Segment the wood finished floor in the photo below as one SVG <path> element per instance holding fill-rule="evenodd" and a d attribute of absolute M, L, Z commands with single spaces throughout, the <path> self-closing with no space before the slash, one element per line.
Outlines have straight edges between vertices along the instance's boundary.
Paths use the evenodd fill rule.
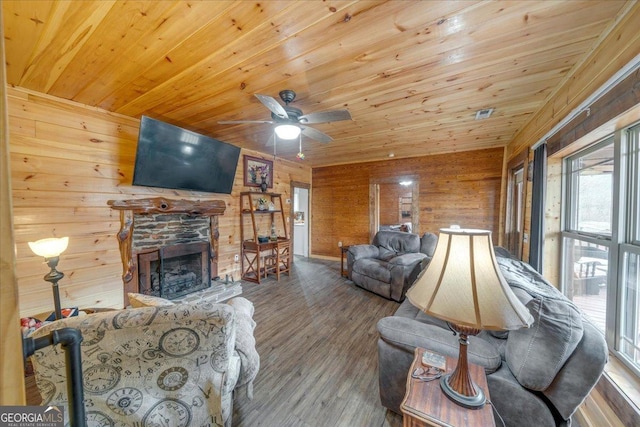
<path fill-rule="evenodd" d="M 282 276 L 280 282 L 271 279 L 260 284 L 243 284 L 243 296 L 255 303 L 255 312 L 257 349 L 261 357 L 261 367 L 254 386 L 254 398 L 251 402 L 242 391 L 235 396 L 233 426 L 391 426 L 402 426 L 402 417 L 382 407 L 379 401 L 377 361 L 377 320 L 395 312 L 398 305 L 355 286 L 352 282 L 339 276 L 339 262 L 297 258 L 290 276 Z"/>
<path fill-rule="evenodd" d="M 379 399 L 377 357 L 377 320 L 393 313 L 399 305 L 357 287 L 351 282 L 340 276 L 340 263 L 332 261 L 296 258 L 290 276 L 282 275 L 279 283 L 271 278 L 259 285 L 243 281 L 243 296 L 253 302 L 255 311 L 257 349 L 261 357 L 261 368 L 254 384 L 254 399 L 249 401 L 244 390 L 236 394 L 234 401 L 233 426 L 243 427 L 265 426 L 326 427 L 330 426 L 359 427 L 398 427 L 402 425 L 402 417 L 381 406 Z M 35 405 L 41 402 L 32 375 L 26 379 L 27 404 Z"/>

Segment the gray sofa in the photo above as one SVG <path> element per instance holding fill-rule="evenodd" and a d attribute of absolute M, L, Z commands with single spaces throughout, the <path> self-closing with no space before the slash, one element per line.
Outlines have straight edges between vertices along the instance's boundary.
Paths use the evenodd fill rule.
<path fill-rule="evenodd" d="M 399 302 L 403 300 L 407 290 L 432 258 L 437 240 L 437 236 L 432 233 L 426 233 L 421 237 L 416 234 L 397 231 L 378 231 L 371 245 L 353 245 L 349 247 L 347 254 L 347 262 L 348 276 L 356 285 L 382 296 Z"/>
<path fill-rule="evenodd" d="M 483 332 L 469 339 L 468 353 L 469 361 L 485 368 L 491 400 L 507 426 L 567 426 L 571 424 L 571 417 L 600 378 L 608 356 L 607 346 L 603 335 L 585 316 L 580 310 L 527 264 L 513 258 L 503 248 L 496 248 L 497 259 L 501 270 L 514 293 L 529 309 L 535 320 L 533 327 L 507 332 Z M 419 347 L 457 358 L 459 344 L 445 322 L 425 314 L 405 300 L 393 316 L 378 321 L 379 379 L 381 403 L 398 414 L 405 392 L 405 383 L 415 347 Z"/>

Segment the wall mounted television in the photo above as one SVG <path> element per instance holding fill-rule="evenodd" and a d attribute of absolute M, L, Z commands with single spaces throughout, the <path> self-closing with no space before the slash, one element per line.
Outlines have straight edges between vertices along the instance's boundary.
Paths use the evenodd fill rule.
<path fill-rule="evenodd" d="M 231 194 L 240 152 L 239 147 L 142 115 L 138 141 L 133 180 L 133 185 Z"/>

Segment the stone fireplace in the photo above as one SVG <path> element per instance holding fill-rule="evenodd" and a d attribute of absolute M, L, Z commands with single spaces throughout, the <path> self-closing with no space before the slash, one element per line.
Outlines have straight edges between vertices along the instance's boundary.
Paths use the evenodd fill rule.
<path fill-rule="evenodd" d="M 226 207 L 224 202 L 219 200 L 207 201 L 171 200 L 163 198 L 139 199 L 108 202 L 112 209 L 120 211 L 121 227 L 117 234 L 123 267 L 124 298 L 125 306 L 129 304 L 127 293 L 133 292 L 173 299 L 211 287 L 211 278 L 218 277 L 218 216 L 223 214 Z"/>

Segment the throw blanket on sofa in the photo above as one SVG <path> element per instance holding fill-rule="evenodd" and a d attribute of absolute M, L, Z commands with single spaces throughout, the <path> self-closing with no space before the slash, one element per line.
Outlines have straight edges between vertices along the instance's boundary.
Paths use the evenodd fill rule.
<path fill-rule="evenodd" d="M 573 352 L 582 338 L 583 332 L 582 316 L 579 309 L 529 265 L 510 256 L 504 248 L 496 248 L 497 261 L 504 277 L 516 295 L 526 306 L 534 318 L 534 324 L 530 327 L 509 332 L 509 338 L 505 354 L 505 359 L 512 373 L 523 386 L 533 390 L 541 391 L 547 389 L 568 358 Z"/>

